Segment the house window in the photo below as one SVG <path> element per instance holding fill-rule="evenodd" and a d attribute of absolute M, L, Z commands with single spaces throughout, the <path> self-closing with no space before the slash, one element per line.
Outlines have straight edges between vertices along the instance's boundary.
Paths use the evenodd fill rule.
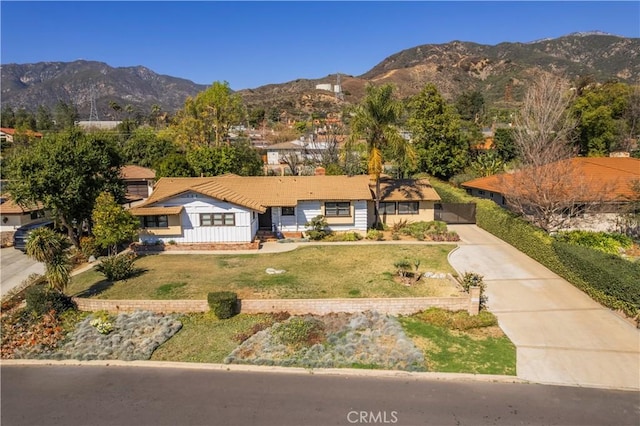
<path fill-rule="evenodd" d="M 419 208 L 419 203 L 417 202 L 399 202 L 398 205 L 398 210 L 399 214 L 418 214 Z"/>
<path fill-rule="evenodd" d="M 200 214 L 200 226 L 235 226 L 235 213 L 208 213 L 206 214 Z"/>
<path fill-rule="evenodd" d="M 45 215 L 44 210 L 38 210 L 36 211 L 32 211 L 30 214 L 30 219 L 34 220 L 37 219 L 45 217 Z"/>
<path fill-rule="evenodd" d="M 326 202 L 325 205 L 325 217 L 350 217 L 351 213 L 350 202 Z"/>
<path fill-rule="evenodd" d="M 293 207 L 281 207 L 281 215 L 284 216 L 295 216 L 295 208 Z"/>
<path fill-rule="evenodd" d="M 484 190 L 480 190 L 478 191 L 479 195 L 485 195 L 485 191 Z"/>
<path fill-rule="evenodd" d="M 148 186 L 146 182 L 130 182 L 128 183 L 127 184 L 127 191 L 128 193 L 141 196 L 145 198 L 148 197 Z"/>
<path fill-rule="evenodd" d="M 394 202 L 380 202 L 380 205 L 379 214 L 384 215 L 395 215 L 396 213 L 396 203 Z"/>
<path fill-rule="evenodd" d="M 144 228 L 168 228 L 168 219 L 167 215 L 155 215 L 153 216 L 142 216 L 142 224 Z"/>

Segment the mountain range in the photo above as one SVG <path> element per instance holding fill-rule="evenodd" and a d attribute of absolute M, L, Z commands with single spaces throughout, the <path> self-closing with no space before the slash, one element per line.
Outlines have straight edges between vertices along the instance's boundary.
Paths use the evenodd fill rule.
<path fill-rule="evenodd" d="M 299 116 L 319 111 L 338 111 L 346 104 L 358 102 L 363 95 L 366 84 L 394 83 L 401 98 L 420 92 L 426 83 L 433 82 L 445 98 L 452 100 L 465 91 L 480 90 L 489 106 L 513 106 L 520 98 L 538 70 L 563 72 L 569 79 L 586 78 L 601 82 L 612 80 L 633 84 L 640 83 L 640 38 L 627 38 L 599 32 L 569 34 L 562 37 L 525 43 L 504 42 L 493 46 L 455 40 L 445 44 L 427 44 L 406 49 L 388 57 L 360 76 L 334 74 L 318 79 L 303 79 L 238 91 L 249 107 L 277 108 Z M 146 115 L 155 103 L 163 110 L 172 112 L 181 108 L 188 96 L 193 96 L 207 87 L 184 79 L 158 74 L 142 66 L 115 68 L 101 62 L 80 60 L 72 62 L 43 62 L 32 64 L 7 64 L 1 66 L 1 105 L 35 110 L 39 104 L 53 109 L 59 100 L 76 105 L 82 119 L 88 119 L 92 96 L 95 100 L 100 120 L 115 118 L 109 103 L 115 102 L 124 107 L 129 104 Z M 339 79 L 343 96 L 336 96 L 332 91 L 317 89 L 318 85 L 335 85 Z"/>

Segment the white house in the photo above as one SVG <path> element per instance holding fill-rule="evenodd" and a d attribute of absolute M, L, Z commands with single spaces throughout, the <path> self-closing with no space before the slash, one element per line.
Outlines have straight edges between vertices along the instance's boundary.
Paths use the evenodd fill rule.
<path fill-rule="evenodd" d="M 157 182 L 153 193 L 144 203 L 131 209 L 131 213 L 140 218 L 142 227 L 140 238 L 142 242 L 151 243 L 159 241 L 181 243 L 244 243 L 253 241 L 259 229 L 286 234 L 298 234 L 307 229 L 306 223 L 318 215 L 323 215 L 332 231 L 357 231 L 363 233 L 375 222 L 374 194 L 369 176 L 314 176 L 244 177 L 232 175 L 205 178 L 162 178 Z M 434 203 L 440 199 L 427 180 L 402 180 L 382 179 L 381 218 L 390 224 L 400 219 L 423 220 L 434 220 Z"/>

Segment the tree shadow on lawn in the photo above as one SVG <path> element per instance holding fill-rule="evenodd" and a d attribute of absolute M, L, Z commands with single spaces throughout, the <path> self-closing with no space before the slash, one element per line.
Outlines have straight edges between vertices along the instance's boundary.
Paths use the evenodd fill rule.
<path fill-rule="evenodd" d="M 88 288 L 77 293 L 71 296 L 73 297 L 88 298 L 93 297 L 102 293 L 112 287 L 116 283 L 121 281 L 125 281 L 128 279 L 137 277 L 148 271 L 148 269 L 142 268 L 136 268 L 129 277 L 123 280 L 117 281 L 110 281 L 106 279 L 103 279 L 95 283 Z"/>

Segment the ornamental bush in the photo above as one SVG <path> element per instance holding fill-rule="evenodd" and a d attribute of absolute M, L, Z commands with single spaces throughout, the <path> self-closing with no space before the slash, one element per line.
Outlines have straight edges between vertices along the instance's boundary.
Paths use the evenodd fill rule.
<path fill-rule="evenodd" d="M 42 285 L 37 285 L 32 287 L 31 287 L 26 291 L 25 300 L 28 311 L 35 313 L 35 315 L 39 317 L 53 310 L 59 315 L 68 310 L 76 307 L 71 298 L 58 291 L 52 290 Z"/>
<path fill-rule="evenodd" d="M 104 274 L 107 280 L 112 281 L 119 281 L 128 278 L 134 274 L 135 270 L 133 264 L 136 258 L 135 253 L 125 253 L 125 254 L 109 256 L 102 259 L 100 264 L 96 266 L 96 270 Z"/>
<path fill-rule="evenodd" d="M 215 292 L 208 293 L 207 300 L 210 308 L 214 314 L 219 319 L 227 319 L 233 317 L 237 312 L 238 298 L 236 292 L 223 291 Z"/>

